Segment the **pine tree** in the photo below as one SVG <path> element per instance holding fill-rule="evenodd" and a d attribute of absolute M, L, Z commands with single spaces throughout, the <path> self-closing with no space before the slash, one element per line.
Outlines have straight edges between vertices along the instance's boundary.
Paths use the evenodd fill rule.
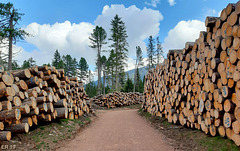
<path fill-rule="evenodd" d="M 78 65 L 79 72 L 78 77 L 79 77 L 81 81 L 86 81 L 87 80 L 88 70 L 88 66 L 87 62 L 85 58 L 81 57 L 81 58 Z"/>
<path fill-rule="evenodd" d="M 137 66 L 136 73 L 136 82 L 134 84 L 136 83 L 135 88 L 136 86 L 136 91 L 133 92 L 139 92 L 140 90 L 141 79 L 141 75 L 140 75 L 138 67 Z"/>
<path fill-rule="evenodd" d="M 24 60 L 22 67 L 22 69 L 23 69 L 35 66 L 36 65 L 36 61 L 31 57 L 27 60 Z"/>
<path fill-rule="evenodd" d="M 76 58 L 72 58 L 68 53 L 66 56 L 64 54 L 62 58 L 64 66 L 65 74 L 68 76 L 75 76 L 76 74 L 77 65 L 77 61 Z"/>
<path fill-rule="evenodd" d="M 54 54 L 54 57 L 52 61 L 52 66 L 56 67 L 56 69 L 60 69 L 64 68 L 63 60 L 62 59 L 60 54 L 58 50 L 56 50 Z"/>
<path fill-rule="evenodd" d="M 135 92 L 135 89 L 136 85 L 138 82 L 136 78 L 137 78 L 137 74 L 139 66 L 143 65 L 142 58 L 142 51 L 140 47 L 141 46 L 137 46 L 136 49 L 136 62 L 135 66 L 134 81 L 134 87 L 133 92 Z"/>
<path fill-rule="evenodd" d="M 23 69 L 31 67 L 30 66 L 29 62 L 26 60 L 25 61 L 24 59 L 23 64 L 21 68 Z"/>
<path fill-rule="evenodd" d="M 28 60 L 30 67 L 32 67 L 36 65 L 36 62 L 31 56 Z"/>
<path fill-rule="evenodd" d="M 115 84 L 115 73 L 114 75 L 115 71 L 114 73 L 115 70 L 114 70 L 116 59 L 115 59 L 116 57 L 113 50 L 111 50 L 110 53 L 109 57 L 107 61 L 106 68 L 107 68 L 106 77 L 106 78 L 108 82 L 110 86 L 111 84 L 111 88 L 112 90 Z"/>
<path fill-rule="evenodd" d="M 152 36 L 149 36 L 147 48 L 148 62 L 148 69 L 150 69 L 154 67 L 155 62 L 154 58 L 155 52 L 155 42 Z"/>
<path fill-rule="evenodd" d="M 14 60 L 12 63 L 12 69 L 15 70 L 20 69 L 20 67 L 17 62 L 17 61 Z"/>
<path fill-rule="evenodd" d="M 108 39 L 112 41 L 112 44 L 110 46 L 111 50 L 113 50 L 115 58 L 114 68 L 115 68 L 115 90 L 118 91 L 122 88 L 121 82 L 122 84 L 125 79 L 124 68 L 126 66 L 126 62 L 128 58 L 128 51 L 127 46 L 128 48 L 127 37 L 128 37 L 127 34 L 125 24 L 122 20 L 117 14 L 111 21 L 111 30 L 110 28 L 111 33 L 111 37 L 112 38 Z"/>
<path fill-rule="evenodd" d="M 103 45 L 107 43 L 105 41 L 107 37 L 107 34 L 105 30 L 101 27 L 96 26 L 96 27 L 97 28 L 93 29 L 93 33 L 91 33 L 91 36 L 89 38 L 91 43 L 90 47 L 97 50 L 97 61 L 98 77 L 98 94 L 101 94 L 101 54 Z"/>
<path fill-rule="evenodd" d="M 8 40 L 8 70 L 12 70 L 12 61 L 13 53 L 12 46 L 13 48 L 13 43 L 15 43 L 19 40 L 22 40 L 26 37 L 24 36 L 28 36 L 29 34 L 20 28 L 17 28 L 16 25 L 18 25 L 21 18 L 24 14 L 18 12 L 18 9 L 15 9 L 12 3 L 8 2 L 7 4 L 1 3 L 0 4 L 0 16 L 1 20 L 0 25 L 0 37 Z"/>
<path fill-rule="evenodd" d="M 160 63 L 160 59 L 163 58 L 163 50 L 161 44 L 160 40 L 159 42 L 159 38 L 158 36 L 156 40 L 157 44 L 156 55 L 157 60 L 157 64 L 159 64 Z"/>
<path fill-rule="evenodd" d="M 126 92 L 132 92 L 133 90 L 133 83 L 131 79 L 130 80 L 129 76 L 126 77 L 128 77 L 124 87 L 123 91 Z"/>
<path fill-rule="evenodd" d="M 105 84 L 106 74 L 107 66 L 106 68 L 107 64 L 107 60 L 106 56 L 102 56 L 101 59 L 101 66 L 103 73 L 103 95 L 105 95 Z"/>

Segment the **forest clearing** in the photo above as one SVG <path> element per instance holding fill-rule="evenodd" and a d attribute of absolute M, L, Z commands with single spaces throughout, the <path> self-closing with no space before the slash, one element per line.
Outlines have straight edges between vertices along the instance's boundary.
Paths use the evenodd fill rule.
<path fill-rule="evenodd" d="M 220 9 L 217 17 L 216 10 L 205 10 L 213 2 L 194 2 L 202 5 L 202 11 L 208 13 L 200 16 L 205 18 L 197 20 L 179 21 L 174 28 L 170 27 L 171 21 L 167 17 L 161 28 L 168 29 L 168 33 L 160 32 L 160 22 L 164 18 L 159 10 L 166 11 L 163 6 L 173 9 L 184 4 L 176 0 L 168 0 L 164 2 L 148 0 L 143 4 L 131 5 L 127 8 L 123 5 L 113 4 L 109 5 L 104 2 L 99 2 L 104 6 L 102 12 L 94 22 L 83 21 L 78 24 L 69 17 L 77 15 L 71 11 L 71 15 L 62 13 L 62 9 L 51 4 L 54 10 L 65 17 L 65 22 L 58 22 L 62 18 L 55 14 L 53 18 L 44 19 L 40 21 L 21 24 L 22 19 L 28 20 L 31 14 L 24 15 L 21 9 L 15 9 L 20 6 L 27 12 L 38 3 L 40 8 L 46 6 L 44 2 L 29 2 L 29 6 L 22 6 L 20 2 L 0 2 L 0 150 L 58 150 L 62 151 L 75 150 L 101 151 L 106 150 L 156 151 L 160 150 L 195 151 L 207 150 L 212 151 L 235 151 L 240 150 L 240 1 L 226 2 L 220 1 L 216 9 Z M 66 4 L 66 9 L 75 11 L 81 2 L 73 1 L 76 5 Z M 149 27 L 140 35 L 136 34 L 143 31 L 142 25 Z M 178 19 L 186 15 L 181 13 L 175 18 Z M 139 27 L 134 26 L 133 19 L 137 22 Z M 48 19 L 52 20 L 55 24 L 47 22 Z M 169 22 L 169 27 L 163 25 Z M 168 35 L 163 39 L 163 34 Z M 137 16 L 143 17 L 139 20 Z M 179 46 L 174 44 L 179 42 Z M 63 5 L 60 1 L 59 6 Z"/>

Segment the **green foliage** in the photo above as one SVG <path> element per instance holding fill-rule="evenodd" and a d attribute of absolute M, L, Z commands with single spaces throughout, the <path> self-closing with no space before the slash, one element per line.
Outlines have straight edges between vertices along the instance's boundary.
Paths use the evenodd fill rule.
<path fill-rule="evenodd" d="M 52 61 L 52 66 L 56 67 L 56 69 L 60 69 L 64 68 L 64 64 L 60 54 L 58 50 L 56 50 L 54 54 L 54 57 Z"/>
<path fill-rule="evenodd" d="M 140 86 L 142 83 L 139 71 L 139 70 L 137 67 L 135 74 L 136 72 L 135 85 L 135 92 L 140 92 Z"/>
<path fill-rule="evenodd" d="M 129 77 L 128 75 L 128 77 L 123 90 L 125 92 L 133 92 L 133 82 L 132 81 Z"/>
<path fill-rule="evenodd" d="M 157 60 L 157 64 L 161 63 L 160 62 L 160 59 L 163 58 L 163 49 L 161 45 L 161 41 L 160 43 L 159 38 L 158 36 L 156 40 L 157 44 L 156 55 Z"/>
<path fill-rule="evenodd" d="M 12 3 L 9 2 L 5 4 L 4 3 L 0 3 L 0 19 L 1 17 L 0 24 L 0 36 L 4 38 L 9 38 L 7 37 L 12 36 L 14 38 L 15 42 L 18 40 L 23 40 L 25 36 L 30 35 L 24 31 L 20 28 L 14 27 L 12 30 L 10 27 L 10 21 L 11 17 L 13 20 L 13 24 L 14 26 L 18 24 L 21 19 L 21 17 L 25 14 L 17 12 L 19 11 L 17 10 L 19 9 L 15 9 Z"/>
<path fill-rule="evenodd" d="M 9 3 L 0 3 L 0 37 L 3 39 L 7 39 L 8 41 L 8 70 L 12 70 L 12 61 L 13 53 L 12 49 L 13 41 L 15 44 L 18 40 L 22 40 L 26 37 L 24 36 L 29 36 L 29 34 L 20 28 L 16 27 L 16 25 L 18 25 L 21 18 L 24 14 L 18 12 L 18 9 L 15 9 L 12 3 L 8 2 Z"/>
<path fill-rule="evenodd" d="M 15 60 L 12 62 L 12 69 L 15 70 L 20 69 L 20 67 Z"/>
<path fill-rule="evenodd" d="M 114 15 L 116 16 L 111 20 L 111 30 L 110 28 L 111 34 L 111 38 L 108 39 L 112 41 L 112 43 L 110 46 L 112 52 L 113 49 L 114 65 L 114 71 L 115 69 L 114 75 L 113 75 L 110 77 L 115 79 L 111 81 L 113 82 L 111 83 L 115 82 L 115 90 L 120 90 L 124 82 L 125 78 L 124 71 L 124 67 L 126 66 L 126 62 L 128 58 L 128 51 L 127 46 L 128 48 L 127 36 L 128 38 L 127 34 L 125 24 L 122 20 L 118 15 Z M 113 89 L 113 84 L 112 87 Z"/>
<path fill-rule="evenodd" d="M 65 73 L 67 76 L 74 76 L 76 75 L 77 63 L 76 58 L 72 58 L 71 55 L 67 54 L 66 57 L 64 54 L 62 58 L 64 67 Z"/>
<path fill-rule="evenodd" d="M 155 62 L 154 58 L 155 52 L 155 42 L 152 36 L 149 36 L 147 48 L 148 63 L 148 68 L 150 69 L 154 67 Z"/>
<path fill-rule="evenodd" d="M 82 80 L 86 80 L 88 76 L 87 74 L 88 72 L 88 66 L 87 62 L 85 58 L 81 57 L 81 58 L 78 65 L 79 72 L 78 76 L 82 82 Z"/>
<path fill-rule="evenodd" d="M 107 37 L 107 33 L 106 32 L 102 27 L 96 26 L 95 30 L 94 28 L 93 30 L 93 34 L 92 32 L 89 38 L 89 39 L 91 43 L 90 47 L 97 50 L 97 61 L 98 77 L 98 94 L 101 94 L 101 84 L 102 86 L 101 79 L 101 65 L 102 67 L 101 58 L 101 54 L 103 45 L 107 43 L 105 41 Z"/>
<path fill-rule="evenodd" d="M 143 65 L 142 55 L 142 51 L 139 45 L 138 47 L 137 45 L 136 50 L 136 62 L 135 66 L 134 81 L 134 87 L 133 91 L 136 92 L 136 91 L 139 92 L 140 90 L 140 80 L 141 82 L 139 70 L 138 68 Z"/>
<path fill-rule="evenodd" d="M 92 97 L 97 96 L 97 87 L 93 84 L 95 83 L 91 82 L 87 84 L 86 83 L 85 90 L 86 92 L 89 97 L 92 98 Z"/>
<path fill-rule="evenodd" d="M 102 91 L 105 96 L 105 90 L 106 76 L 107 64 L 107 60 L 106 56 L 102 56 L 101 59 L 101 66 L 103 73 L 103 81 L 102 88 L 103 86 Z"/>
<path fill-rule="evenodd" d="M 23 69 L 35 66 L 36 65 L 36 61 L 31 57 L 27 60 L 24 60 L 23 64 L 21 68 Z"/>
<path fill-rule="evenodd" d="M 106 67 L 106 71 L 107 69 L 106 74 L 106 78 L 108 85 L 111 85 L 112 90 L 113 88 L 113 87 L 115 84 L 115 69 L 114 71 L 115 63 L 116 60 L 115 59 L 116 57 L 114 53 L 114 50 L 111 50 L 110 53 L 108 60 L 107 58 Z"/>

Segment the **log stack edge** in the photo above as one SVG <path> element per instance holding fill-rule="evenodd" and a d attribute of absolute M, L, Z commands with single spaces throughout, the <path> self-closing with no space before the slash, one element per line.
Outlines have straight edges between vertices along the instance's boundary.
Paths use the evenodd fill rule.
<path fill-rule="evenodd" d="M 206 31 L 201 31 L 198 39 L 193 42 L 187 42 L 182 50 L 170 50 L 163 64 L 157 65 L 155 69 L 149 71 L 145 78 L 144 97 L 142 108 L 153 115 L 167 118 L 169 123 L 180 124 L 187 127 L 201 130 L 205 133 L 214 136 L 219 135 L 223 137 L 226 137 L 234 141 L 236 145 L 240 146 L 240 59 L 240 1 L 235 4 L 230 4 L 222 10 L 220 17 L 207 17 L 205 21 Z"/>

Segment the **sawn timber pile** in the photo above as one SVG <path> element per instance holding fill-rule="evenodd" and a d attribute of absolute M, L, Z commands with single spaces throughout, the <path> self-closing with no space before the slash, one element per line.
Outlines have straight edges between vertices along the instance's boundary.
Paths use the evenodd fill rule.
<path fill-rule="evenodd" d="M 142 101 L 142 94 L 138 92 L 122 93 L 124 92 L 115 92 L 108 94 L 104 95 L 100 95 L 96 97 L 94 97 L 92 101 L 96 104 L 102 107 L 114 108 L 116 107 L 127 106 L 131 105 L 140 104 Z"/>
<path fill-rule="evenodd" d="M 65 118 L 74 119 L 80 116 L 85 113 L 89 113 L 89 100 L 84 90 L 82 82 L 78 81 L 76 77 L 68 77 L 64 75 L 64 70 L 62 69 L 58 70 L 54 67 L 42 66 L 36 66 L 28 69 L 12 71 L 5 71 L 0 73 L 0 135 L 0 141 L 11 140 L 11 133 L 28 132 L 30 126 L 36 125 L 40 122 L 50 121 L 57 118 Z"/>
<path fill-rule="evenodd" d="M 240 145 L 240 65 L 240 28 L 239 24 L 240 8 L 240 1 L 236 4 L 230 4 L 222 10 L 220 17 L 206 17 L 205 24 L 208 31 L 201 31 L 198 39 L 194 42 L 187 42 L 184 49 L 180 50 L 170 50 L 167 56 L 167 58 L 162 65 L 157 65 L 156 69 L 152 70 L 146 75 L 144 95 L 145 95 L 145 99 L 143 103 L 143 109 L 154 115 L 167 118 L 169 122 L 171 122 L 192 128 L 201 130 L 205 133 L 214 136 L 218 134 L 223 137 L 227 137 L 235 142 L 239 147 Z"/>

